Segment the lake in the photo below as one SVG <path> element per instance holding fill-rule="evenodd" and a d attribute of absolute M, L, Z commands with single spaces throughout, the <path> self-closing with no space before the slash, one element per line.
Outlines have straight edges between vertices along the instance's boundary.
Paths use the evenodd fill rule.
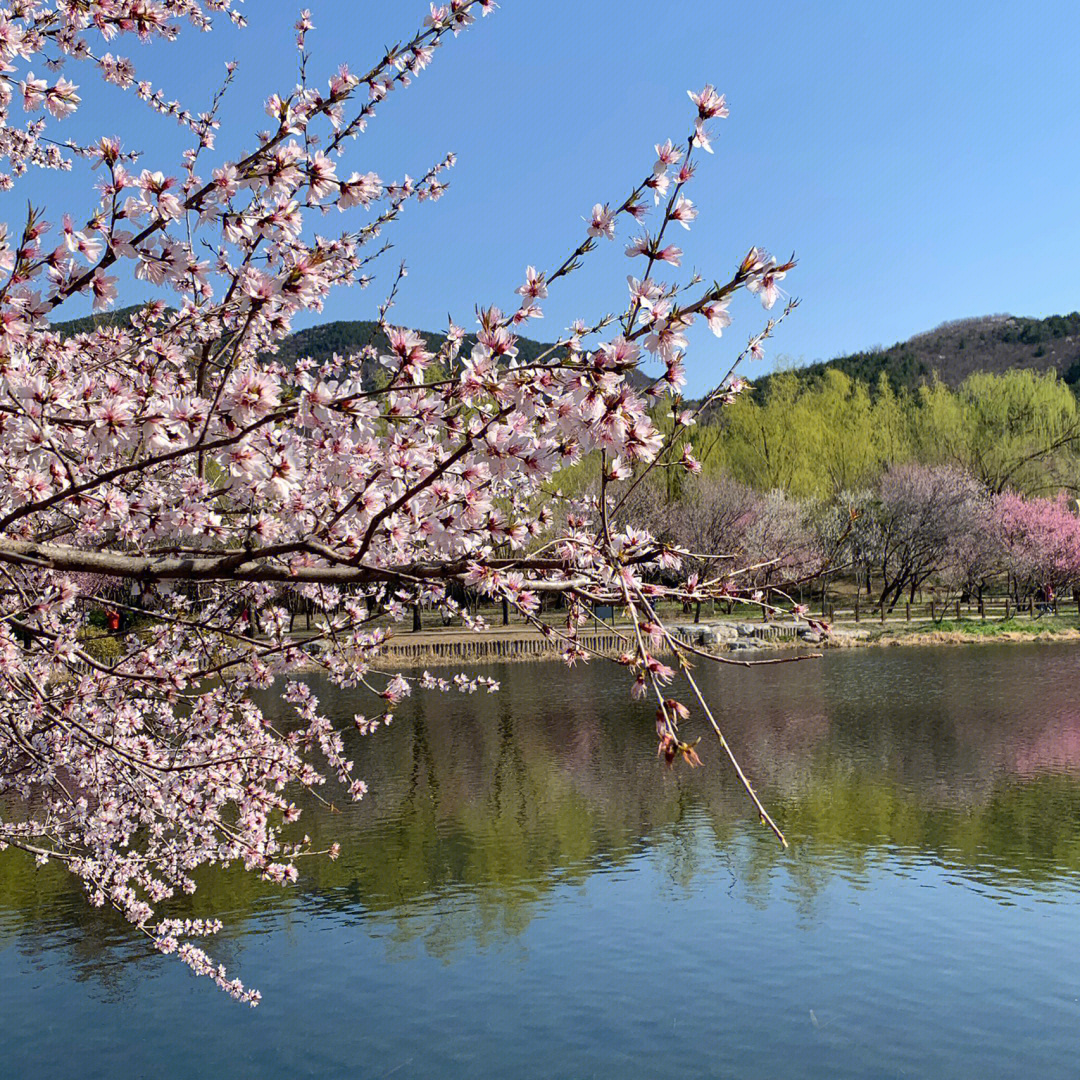
<path fill-rule="evenodd" d="M 309 810 L 301 824 L 318 842 L 341 841 L 342 859 L 309 861 L 298 886 L 284 891 L 229 871 L 205 875 L 191 912 L 219 914 L 227 927 L 210 949 L 265 997 L 256 1011 L 237 1005 L 175 962 L 148 953 L 116 917 L 89 909 L 58 868 L 34 869 L 10 851 L 0 858 L 0 1068 L 4 1078 L 473 1078 L 983 1078 L 1076 1076 L 1080 1054 L 1080 650 L 1071 645 L 837 651 L 796 665 L 705 671 L 703 686 L 763 799 L 793 844 L 786 853 L 763 827 L 707 737 L 699 747 L 705 768 L 667 768 L 656 759 L 653 708 L 630 700 L 625 675 L 612 667 L 520 664 L 483 669 L 503 682 L 496 695 L 416 693 L 390 728 L 349 742 L 372 794 L 338 813 Z M 347 723 L 367 703 L 313 679 L 328 713 Z"/>

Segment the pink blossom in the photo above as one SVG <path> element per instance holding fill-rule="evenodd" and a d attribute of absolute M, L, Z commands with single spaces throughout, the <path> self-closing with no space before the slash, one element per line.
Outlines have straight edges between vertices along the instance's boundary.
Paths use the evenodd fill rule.
<path fill-rule="evenodd" d="M 544 278 L 544 274 L 536 271 L 535 267 L 530 265 L 526 271 L 526 282 L 515 291 L 527 300 L 547 298 L 548 290 Z"/>
<path fill-rule="evenodd" d="M 597 237 L 602 236 L 608 239 L 614 239 L 614 214 L 606 204 L 597 203 L 593 209 L 587 232 L 590 237 Z"/>
<path fill-rule="evenodd" d="M 731 317 L 728 311 L 728 302 L 709 302 L 702 307 L 702 313 L 706 318 L 709 329 L 715 336 L 720 337 L 724 329 L 731 325 Z"/>
<path fill-rule="evenodd" d="M 677 200 L 670 213 L 670 218 L 680 224 L 686 229 L 690 229 L 690 222 L 696 218 L 698 213 L 692 202 L 684 196 L 680 196 Z"/>
<path fill-rule="evenodd" d="M 117 295 L 117 277 L 109 276 L 99 270 L 95 272 L 91 280 L 90 285 L 93 296 L 93 311 L 100 311 L 112 305 Z"/>
<path fill-rule="evenodd" d="M 706 120 L 715 117 L 725 118 L 729 115 L 724 94 L 719 94 L 711 84 L 706 84 L 700 93 L 688 91 L 689 98 L 698 108 L 698 115 L 701 120 Z"/>

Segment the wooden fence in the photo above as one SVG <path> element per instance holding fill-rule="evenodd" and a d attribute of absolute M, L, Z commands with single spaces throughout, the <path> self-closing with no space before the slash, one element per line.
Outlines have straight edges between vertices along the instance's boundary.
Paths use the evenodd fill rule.
<path fill-rule="evenodd" d="M 1048 603 L 1035 599 L 1028 599 L 1019 604 L 1010 597 L 987 597 L 982 600 L 932 599 L 915 603 L 898 602 L 891 608 L 856 600 L 854 605 L 838 606 L 828 601 L 824 615 L 830 620 L 852 620 L 856 622 L 971 620 L 1004 620 L 1021 614 L 1036 619 L 1050 614 L 1057 615 L 1071 614 L 1074 607 L 1080 616 L 1080 599 L 1058 598 Z"/>

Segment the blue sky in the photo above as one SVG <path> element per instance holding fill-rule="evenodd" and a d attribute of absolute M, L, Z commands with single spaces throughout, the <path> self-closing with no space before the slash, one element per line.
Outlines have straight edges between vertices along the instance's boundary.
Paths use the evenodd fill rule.
<path fill-rule="evenodd" d="M 722 278 L 752 243 L 801 261 L 786 283 L 804 303 L 771 343 L 766 364 L 807 362 L 906 338 L 945 320 L 995 312 L 1041 316 L 1080 308 L 1080 63 L 1080 3 L 893 3 L 775 2 L 768 5 L 632 0 L 505 0 L 500 10 L 449 44 L 415 84 L 386 103 L 371 128 L 348 152 L 347 165 L 386 176 L 419 171 L 450 149 L 460 155 L 447 196 L 438 204 L 415 207 L 386 235 L 396 246 L 381 278 L 387 283 L 399 257 L 411 266 L 395 319 L 425 329 L 443 325 L 448 312 L 470 325 L 475 303 L 511 305 L 527 263 L 550 268 L 578 241 L 593 202 L 618 199 L 652 166 L 654 143 L 686 132 L 691 108 L 685 91 L 710 81 L 726 94 L 732 112 L 689 192 L 702 212 L 691 234 L 678 233 L 688 265 Z M 249 0 L 244 32 L 223 23 L 209 36 L 188 33 L 175 46 L 123 47 L 158 85 L 193 108 L 207 101 L 229 57 L 241 63 L 219 144 L 221 149 L 252 145 L 251 133 L 268 124 L 260 106 L 269 92 L 292 87 L 295 67 L 291 27 L 298 5 L 277 0 Z M 329 73 L 342 60 L 361 70 L 387 42 L 408 37 L 427 7 L 399 0 L 308 0 L 315 21 L 313 71 Z M 89 73 L 68 74 L 83 85 L 86 107 L 68 124 L 80 134 L 112 130 L 145 151 L 144 165 L 170 170 L 180 146 L 178 129 L 114 88 L 92 89 Z M 553 294 L 529 336 L 551 338 L 573 319 L 622 307 L 630 264 L 619 242 Z M 732 308 L 737 321 L 720 342 L 704 334 L 689 357 L 690 390 L 700 390 L 762 320 L 760 305 L 747 297 Z M 91 205 L 78 175 L 20 183 L 13 201 L 46 202 L 51 217 Z M 366 292 L 341 291 L 313 321 L 370 317 L 383 292 L 378 283 Z M 19 213 L 8 196 L 4 217 Z"/>

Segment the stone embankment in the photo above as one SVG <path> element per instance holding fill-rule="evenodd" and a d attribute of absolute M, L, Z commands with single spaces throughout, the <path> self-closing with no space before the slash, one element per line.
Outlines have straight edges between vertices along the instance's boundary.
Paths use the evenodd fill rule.
<path fill-rule="evenodd" d="M 403 633 L 390 637 L 382 652 L 384 659 L 405 664 L 430 665 L 551 659 L 561 653 L 566 643 L 557 635 L 545 636 L 531 628 L 494 628 L 486 631 L 440 630 Z M 678 624 L 670 627 L 673 636 L 701 650 L 728 655 L 764 649 L 854 645 L 870 636 L 865 630 L 835 630 L 825 639 L 812 628 L 791 622 L 752 623 L 715 622 L 696 624 Z M 630 626 L 619 626 L 606 630 L 579 631 L 578 639 L 587 650 L 616 655 L 632 645 L 634 632 Z"/>

